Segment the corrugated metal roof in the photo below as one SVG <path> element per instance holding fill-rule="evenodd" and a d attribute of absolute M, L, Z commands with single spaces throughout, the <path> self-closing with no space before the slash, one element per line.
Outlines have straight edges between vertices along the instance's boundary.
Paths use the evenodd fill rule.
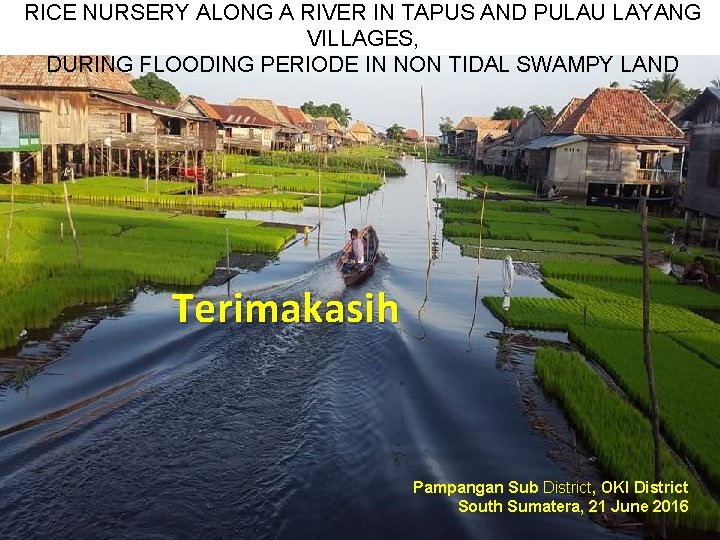
<path fill-rule="evenodd" d="M 127 74 L 119 71 L 68 71 L 48 72 L 48 56 L 32 55 L 0 55 L 0 87 L 45 88 L 66 88 L 92 90 L 136 94 Z M 73 59 L 69 55 L 66 59 Z M 100 55 L 93 58 L 101 58 Z"/>
<path fill-rule="evenodd" d="M 585 137 L 578 135 L 571 135 L 567 136 L 563 135 L 545 135 L 529 142 L 524 148 L 530 150 L 538 150 L 548 148 L 555 148 L 579 142 L 587 139 Z"/>
<path fill-rule="evenodd" d="M 198 121 L 208 121 L 205 117 L 174 109 L 157 102 L 136 95 L 128 94 L 120 94 L 100 92 L 92 92 L 91 95 L 100 97 L 131 106 L 138 107 L 150 110 L 155 114 L 166 117 Z"/>
<path fill-rule="evenodd" d="M 26 104 L 0 95 L 0 110 L 6 111 L 23 112 L 48 112 L 48 110 L 37 106 Z"/>

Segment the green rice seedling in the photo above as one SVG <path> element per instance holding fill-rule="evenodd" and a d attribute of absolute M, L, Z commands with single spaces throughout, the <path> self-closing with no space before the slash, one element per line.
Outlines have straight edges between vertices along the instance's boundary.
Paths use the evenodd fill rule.
<path fill-rule="evenodd" d="M 587 264 L 580 262 L 569 264 L 562 264 L 550 262 L 541 265 L 541 270 L 544 276 L 582 281 L 609 281 L 642 282 L 642 266 L 610 263 L 603 264 Z M 674 279 L 653 268 L 650 274 L 650 283 L 675 283 Z"/>
<path fill-rule="evenodd" d="M 10 260 L 0 266 L 0 349 L 14 344 L 21 329 L 46 328 L 66 307 L 83 303 L 105 302 L 121 296 L 136 283 L 146 281 L 164 284 L 196 286 L 202 284 L 226 251 L 226 228 L 229 233 L 231 249 L 235 251 L 275 253 L 297 233 L 291 229 L 262 227 L 258 221 L 206 218 L 162 212 L 147 212 L 119 209 L 73 206 L 73 218 L 81 240 L 82 268 L 77 267 L 73 242 L 60 239 L 59 224 L 66 217 L 64 205 L 27 206 L 15 215 L 16 232 L 13 236 Z M 0 213 L 0 222 L 8 218 Z"/>
<path fill-rule="evenodd" d="M 493 176 L 477 176 L 470 175 L 462 177 L 458 183 L 463 187 L 470 189 L 476 188 L 482 190 L 486 185 L 489 192 L 493 192 L 505 194 L 514 194 L 531 195 L 534 193 L 530 185 L 524 181 L 510 180 L 503 177 Z"/>
<path fill-rule="evenodd" d="M 720 369 L 720 334 L 707 332 L 672 332 L 667 335 L 686 348 L 696 353 L 701 357 Z"/>
<path fill-rule="evenodd" d="M 561 401 L 571 420 L 598 456 L 600 465 L 615 478 L 621 480 L 643 480 L 652 481 L 654 476 L 652 459 L 654 448 L 649 421 L 621 397 L 609 390 L 597 374 L 591 370 L 577 353 L 570 353 L 548 348 L 538 348 L 535 368 L 542 386 Z M 668 499 L 689 500 L 688 512 L 671 512 L 666 514 L 669 526 L 709 530 L 720 530 L 720 508 L 715 500 L 705 494 L 693 476 L 665 445 L 662 446 L 663 479 L 688 483 L 688 495 L 667 495 Z M 650 494 L 635 494 L 636 500 L 648 503 L 651 509 L 654 496 Z M 659 522 L 660 513 L 649 512 L 643 517 L 651 522 Z"/>
<path fill-rule="evenodd" d="M 717 451 L 717 442 L 720 438 L 720 370 L 710 364 L 666 335 L 654 333 L 652 337 L 652 350 L 656 384 L 661 412 L 661 428 L 674 447 L 689 457 L 708 477 L 713 484 L 720 485 L 720 455 Z M 648 385 L 643 359 L 643 343 L 641 330 L 623 330 L 605 334 L 593 329 L 574 324 L 570 328 L 570 336 L 573 342 L 578 343 L 584 351 L 606 369 L 635 402 L 645 411 L 649 411 Z"/>
<path fill-rule="evenodd" d="M 223 169 L 223 164 L 219 164 L 221 169 L 229 172 L 242 172 L 246 173 L 265 172 L 271 167 L 284 172 L 293 172 L 299 169 L 308 169 L 317 170 L 319 166 L 321 170 L 331 172 L 384 173 L 388 176 L 404 176 L 407 172 L 398 162 L 385 158 L 376 158 L 337 154 L 320 155 L 314 152 L 266 152 L 259 156 L 249 156 L 231 155 L 225 156 Z M 206 164 L 212 165 L 211 159 L 206 158 Z"/>

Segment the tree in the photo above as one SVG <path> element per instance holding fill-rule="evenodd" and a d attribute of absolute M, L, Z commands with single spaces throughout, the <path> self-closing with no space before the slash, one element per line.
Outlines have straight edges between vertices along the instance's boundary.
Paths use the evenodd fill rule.
<path fill-rule="evenodd" d="M 555 111 L 553 107 L 549 105 L 545 106 L 535 105 L 531 105 L 529 108 L 529 112 L 533 112 L 538 115 L 541 119 L 545 120 L 549 120 L 555 117 L 556 115 Z"/>
<path fill-rule="evenodd" d="M 313 101 L 309 101 L 300 106 L 301 110 L 307 114 L 314 117 L 332 117 L 336 119 L 340 125 L 344 127 L 348 126 L 352 117 L 350 110 L 337 103 L 315 105 Z"/>
<path fill-rule="evenodd" d="M 406 131 L 404 127 L 396 123 L 395 122 L 392 126 L 386 129 L 386 135 L 389 140 L 395 141 L 399 142 L 402 141 L 405 136 L 405 131 Z"/>
<path fill-rule="evenodd" d="M 720 87 L 720 77 L 716 77 L 710 81 L 711 86 L 718 87 Z"/>
<path fill-rule="evenodd" d="M 620 87 L 620 83 L 618 81 L 614 81 L 610 84 L 610 88 L 618 88 Z"/>
<path fill-rule="evenodd" d="M 132 85 L 141 97 L 154 100 L 159 101 L 169 106 L 174 106 L 178 104 L 180 100 L 180 94 L 176 87 L 170 82 L 160 78 L 155 73 L 151 72 L 131 81 Z"/>
<path fill-rule="evenodd" d="M 492 117 L 493 120 L 502 120 L 519 119 L 525 117 L 525 112 L 523 108 L 518 106 L 507 106 L 503 107 L 497 107 Z"/>
<path fill-rule="evenodd" d="M 661 78 L 655 79 L 646 79 L 638 81 L 634 81 L 633 88 L 641 91 L 647 95 L 650 99 L 656 102 L 664 102 L 681 101 L 686 103 L 695 99 L 702 91 L 696 88 L 689 88 L 673 73 L 664 73 Z"/>
<path fill-rule="evenodd" d="M 440 132 L 444 135 L 448 132 L 454 130 L 454 124 L 449 116 L 440 117 L 440 121 L 439 128 Z"/>

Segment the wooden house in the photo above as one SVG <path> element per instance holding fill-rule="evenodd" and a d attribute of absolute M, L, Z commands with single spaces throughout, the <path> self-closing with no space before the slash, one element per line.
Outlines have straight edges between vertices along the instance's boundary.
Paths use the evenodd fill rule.
<path fill-rule="evenodd" d="M 526 176 L 528 165 L 525 156 L 525 146 L 531 141 L 543 134 L 546 126 L 544 120 L 534 112 L 530 112 L 524 119 L 515 125 L 511 124 L 511 131 L 501 137 L 485 139 L 481 164 L 485 172 L 495 174 L 509 176 Z"/>
<path fill-rule="evenodd" d="M 313 127 L 311 119 L 299 108 L 283 105 L 279 105 L 278 109 L 288 121 L 286 127 L 293 129 L 294 134 L 288 128 L 288 134 L 293 136 L 286 138 L 287 143 L 292 144 L 292 150 L 297 151 L 308 151 L 312 149 L 312 135 Z"/>
<path fill-rule="evenodd" d="M 349 131 L 354 137 L 358 144 L 363 145 L 367 145 L 371 143 L 373 134 L 372 130 L 365 123 L 360 121 L 356 121 L 349 129 Z"/>
<path fill-rule="evenodd" d="M 342 127 L 334 117 L 317 117 L 312 119 L 314 130 L 313 142 L 316 148 L 320 150 L 333 149 L 342 146 L 345 139 Z"/>
<path fill-rule="evenodd" d="M 628 197 L 639 192 L 669 200 L 674 190 L 680 183 L 681 162 L 685 144 L 684 133 L 639 90 L 612 88 L 598 88 L 587 98 L 580 103 L 570 102 L 550 124 L 544 135 L 528 144 L 528 172 L 544 192 L 554 184 L 562 193 L 592 199 L 608 199 Z"/>
<path fill-rule="evenodd" d="M 697 212 L 703 214 L 702 231 L 702 241 L 710 240 L 709 236 L 711 221 L 720 219 L 720 88 L 708 88 L 677 117 L 678 122 L 685 122 L 691 133 L 687 180 L 683 202 L 686 213 L 686 230 L 689 229 L 690 221 Z"/>
<path fill-rule="evenodd" d="M 422 139 L 420 135 L 416 129 L 406 129 L 403 139 L 404 143 L 413 145 L 420 143 Z"/>
<path fill-rule="evenodd" d="M 462 118 L 455 128 L 452 143 L 448 140 L 449 148 L 449 152 L 461 159 L 470 160 L 473 164 L 482 159 L 484 149 L 484 145 L 486 141 L 495 139 L 504 136 L 510 131 L 512 120 L 494 120 L 489 117 L 466 116 Z"/>
<path fill-rule="evenodd" d="M 88 138 L 91 154 L 90 164 L 93 174 L 111 174 L 119 172 L 129 175 L 175 176 L 180 169 L 190 170 L 202 164 L 204 152 L 216 150 L 216 133 L 215 124 L 202 116 L 175 109 L 136 95 L 90 91 L 88 105 Z"/>
<path fill-rule="evenodd" d="M 254 110 L 257 114 L 273 121 L 273 140 L 271 146 L 273 150 L 281 150 L 298 151 L 309 148 L 311 144 L 311 130 L 309 125 L 295 125 L 293 119 L 298 119 L 298 112 L 302 114 L 301 124 L 306 124 L 307 117 L 300 110 L 284 106 L 277 106 L 272 100 L 252 98 L 236 98 L 231 105 L 248 107 Z"/>
<path fill-rule="evenodd" d="M 271 149 L 275 139 L 275 129 L 278 125 L 273 121 L 261 115 L 250 107 L 209 103 L 204 98 L 197 96 L 188 96 L 178 105 L 178 109 L 190 113 L 202 115 L 209 119 L 214 121 L 217 130 L 216 149 L 228 153 L 239 153 L 258 152 Z"/>
<path fill-rule="evenodd" d="M 166 173 L 188 162 L 188 152 L 195 152 L 200 160 L 203 151 L 214 149 L 214 128 L 204 125 L 207 119 L 184 114 L 162 104 L 140 98 L 131 84 L 131 77 L 125 73 L 109 70 L 101 71 L 47 72 L 47 56 L 17 56 L 0 56 L 0 95 L 42 108 L 40 115 L 40 135 L 43 149 L 35 154 L 34 170 L 41 182 L 43 170 L 54 181 L 58 181 L 60 172 L 70 165 L 77 174 L 122 172 L 126 174 L 159 174 L 163 169 Z"/>
<path fill-rule="evenodd" d="M 25 104 L 0 96 L 0 177 L 15 183 L 22 181 L 32 181 L 35 176 L 33 168 L 33 155 L 42 150 L 40 127 L 40 113 L 46 111 L 39 107 Z"/>

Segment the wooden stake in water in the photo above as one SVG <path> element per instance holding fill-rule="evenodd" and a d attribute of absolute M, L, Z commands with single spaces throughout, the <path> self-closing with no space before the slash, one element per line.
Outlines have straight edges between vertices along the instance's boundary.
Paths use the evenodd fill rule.
<path fill-rule="evenodd" d="M 660 434 L 660 414 L 655 382 L 651 345 L 650 320 L 650 277 L 647 221 L 647 209 L 646 196 L 641 196 L 640 201 L 642 249 L 643 275 L 642 311 L 643 327 L 644 362 L 647 375 L 651 410 L 650 413 L 654 446 L 654 482 L 660 483 L 662 476 L 661 451 L 662 440 Z M 664 516 L 661 516 L 660 531 L 662 539 L 666 536 Z"/>
<path fill-rule="evenodd" d="M 78 266 L 81 267 L 81 255 L 80 246 L 76 231 L 72 217 L 68 194 L 66 184 L 67 183 L 63 182 L 64 197 L 66 208 L 74 242 L 76 246 L 76 253 Z"/>
<path fill-rule="evenodd" d="M 61 242 L 64 242 L 64 223 L 62 220 L 60 223 L 60 238 Z"/>
<path fill-rule="evenodd" d="M 4 260 L 6 263 L 9 259 L 10 247 L 12 230 L 14 209 L 14 186 L 15 184 L 14 179 L 11 182 L 11 203 L 7 229 L 6 234 L 6 239 L 4 255 Z"/>
<path fill-rule="evenodd" d="M 484 214 L 487 191 L 487 183 L 484 188 L 481 209 L 478 242 L 478 249 L 476 273 L 476 279 L 474 299 L 474 307 L 473 316 L 468 336 L 470 346 L 471 335 L 474 327 L 476 318 L 479 290 L 480 271 L 482 250 L 482 233 L 484 221 Z"/>

